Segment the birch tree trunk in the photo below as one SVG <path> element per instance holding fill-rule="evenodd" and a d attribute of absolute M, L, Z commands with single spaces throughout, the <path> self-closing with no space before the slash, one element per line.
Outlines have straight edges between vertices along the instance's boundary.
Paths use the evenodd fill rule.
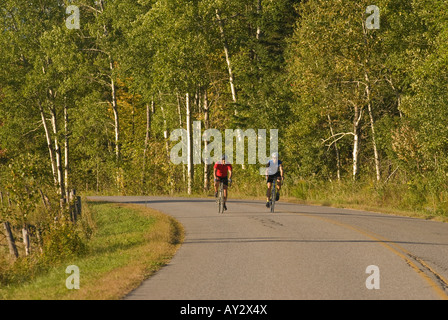
<path fill-rule="evenodd" d="M 69 122 L 67 106 L 65 104 L 64 106 L 64 117 L 65 137 L 64 135 L 65 140 L 64 159 L 64 178 L 66 195 L 66 199 L 69 199 L 69 128 Z"/>
<path fill-rule="evenodd" d="M 257 12 L 258 20 L 257 24 L 256 39 L 259 40 L 260 40 L 261 36 L 261 31 L 260 20 L 259 22 L 262 12 L 262 5 L 261 0 L 257 0 Z"/>
<path fill-rule="evenodd" d="M 236 90 L 234 84 L 234 78 L 231 61 L 230 58 L 229 50 L 225 34 L 223 22 L 221 18 L 219 9 L 216 9 L 216 15 L 218 23 L 220 30 L 221 37 L 223 42 L 224 50 L 229 73 L 229 79 L 232 95 L 232 99 L 235 104 L 237 103 L 237 99 Z M 241 131 L 238 131 L 237 136 L 238 142 L 242 144 L 242 139 Z M 238 113 L 235 107 L 234 114 L 235 115 L 239 114 Z M 244 163 L 242 165 L 242 169 L 246 169 L 246 167 Z"/>
<path fill-rule="evenodd" d="M 113 61 L 110 55 L 109 56 L 110 79 L 111 95 L 111 101 L 114 117 L 114 124 L 115 142 L 115 146 L 116 168 L 117 169 L 116 176 L 116 182 L 118 190 L 122 190 L 122 183 L 121 158 L 120 135 L 120 126 L 119 117 L 118 106 L 117 102 L 116 89 L 113 72 L 114 72 L 114 68 Z M 106 27 L 105 28 L 106 31 Z"/>
<path fill-rule="evenodd" d="M 54 151 L 51 139 L 51 134 L 47 124 L 44 111 L 42 106 L 39 101 L 39 106 L 43 127 L 44 127 L 47 144 L 48 149 L 49 153 L 51 166 L 52 170 L 54 185 L 56 188 L 58 185 L 57 172 L 56 174 L 57 169 L 54 155 Z"/>
<path fill-rule="evenodd" d="M 151 120 L 151 112 L 154 108 L 154 101 L 155 100 L 151 101 L 151 110 L 149 104 L 146 105 L 146 130 L 144 147 L 143 156 L 142 177 L 142 184 L 141 182 L 142 188 L 142 192 L 145 192 L 146 176 L 146 170 L 147 154 L 149 143 L 150 136 Z"/>
<path fill-rule="evenodd" d="M 159 90 L 159 94 L 160 108 L 162 113 L 163 121 L 164 129 L 163 127 L 164 132 L 164 136 L 166 153 L 167 161 L 170 161 L 170 154 L 169 143 L 168 128 L 166 114 L 165 109 L 163 106 L 162 99 L 162 95 L 160 91 Z M 170 178 L 170 194 L 174 194 L 174 180 Z M 174 174 L 173 173 L 172 169 L 170 169 L 170 175 Z"/>
<path fill-rule="evenodd" d="M 205 89 L 204 92 L 204 102 L 203 106 L 204 118 L 204 124 L 205 130 L 209 130 L 209 113 L 208 96 L 207 89 Z M 210 165 L 205 162 L 204 163 L 204 191 L 208 191 L 209 187 L 209 166 Z M 208 155 L 208 141 L 204 141 L 204 153 Z"/>
<path fill-rule="evenodd" d="M 112 58 L 109 56 L 109 60 L 111 75 L 110 75 L 111 97 L 111 102 L 113 110 L 114 117 L 115 139 L 115 149 L 116 159 L 117 165 L 119 165 L 120 159 L 120 133 L 119 116 L 117 103 L 116 90 L 115 82 L 113 78 L 113 73 L 114 69 L 113 62 Z"/>
<path fill-rule="evenodd" d="M 355 114 L 353 128 L 354 139 L 353 146 L 353 180 L 356 180 L 358 176 L 358 164 L 359 146 L 360 124 L 360 123 L 362 116 L 362 108 L 359 107 L 355 105 L 354 107 L 355 109 Z"/>
<path fill-rule="evenodd" d="M 367 70 L 369 62 L 369 58 L 366 58 L 365 63 L 364 78 L 366 82 L 365 86 L 365 91 L 367 102 L 367 107 L 369 115 L 371 128 L 374 157 L 376 176 L 376 180 L 379 181 L 381 180 L 380 163 L 378 151 L 376 142 L 375 125 L 372 109 L 371 88 L 371 84 Z M 370 44 L 372 40 L 373 40 L 369 34 L 365 24 L 363 21 L 363 31 L 366 53 L 367 57 L 370 57 L 371 52 L 371 48 Z"/>
<path fill-rule="evenodd" d="M 179 120 L 179 128 L 181 128 L 183 127 L 182 114 L 181 102 L 181 98 L 178 92 L 177 93 L 177 105 Z M 182 173 L 183 183 L 186 183 L 186 178 L 185 165 L 186 164 L 182 163 Z"/>
<path fill-rule="evenodd" d="M 192 155 L 192 145 L 191 138 L 192 134 L 191 123 L 191 117 L 190 102 L 189 95 L 187 92 L 186 97 L 186 111 L 187 143 L 187 191 L 188 195 L 192 195 L 192 184 L 193 176 Z"/>
<path fill-rule="evenodd" d="M 371 93 L 370 82 L 369 77 L 367 72 L 365 72 L 366 88 L 366 92 L 367 104 L 370 121 L 371 130 L 372 134 L 372 140 L 374 153 L 374 157 L 376 174 L 376 180 L 379 181 L 381 180 L 380 164 L 376 141 L 375 128 L 374 119 L 372 109 Z"/>
<path fill-rule="evenodd" d="M 58 184 L 60 180 L 58 178 L 58 173 L 57 164 L 55 158 L 55 152 L 51 139 L 51 133 L 47 125 L 47 124 L 43 107 L 40 101 L 38 101 L 39 108 L 41 116 L 42 122 L 45 132 L 50 158 L 53 176 L 55 188 L 59 188 Z M 46 73 L 46 69 L 44 64 L 42 67 L 42 71 L 45 76 Z M 51 97 L 52 93 L 50 89 L 49 93 Z"/>
<path fill-rule="evenodd" d="M 63 176 L 63 169 L 61 151 L 58 137 L 59 133 L 57 124 L 57 120 L 56 111 L 54 106 L 53 105 L 50 109 L 51 117 L 51 122 L 53 131 L 54 139 L 54 144 L 56 164 L 57 169 L 58 187 L 58 191 L 60 195 L 61 201 L 61 206 L 65 201 L 65 194 Z"/>
<path fill-rule="evenodd" d="M 234 83 L 234 76 L 231 63 L 228 44 L 227 43 L 226 37 L 224 29 L 223 21 L 222 21 L 219 9 L 216 9 L 216 15 L 218 23 L 220 30 L 220 32 L 223 43 L 226 60 L 228 68 L 229 76 L 230 88 L 231 86 L 232 99 L 235 104 L 237 103 L 237 98 L 236 91 Z M 242 139 L 242 137 L 240 131 L 238 131 L 237 138 L 240 143 Z M 235 107 L 234 114 L 235 115 L 239 114 L 238 113 Z M 245 169 L 245 165 L 243 162 L 242 167 L 242 169 Z"/>
<path fill-rule="evenodd" d="M 230 58 L 229 50 L 226 38 L 222 19 L 221 18 L 219 9 L 216 9 L 216 15 L 219 27 L 222 40 L 228 69 L 229 75 L 229 80 L 231 89 L 232 97 L 233 102 L 236 103 L 237 101 L 236 92 L 234 84 L 234 78 L 231 61 Z M 237 113 L 236 109 L 235 111 L 235 115 Z"/>

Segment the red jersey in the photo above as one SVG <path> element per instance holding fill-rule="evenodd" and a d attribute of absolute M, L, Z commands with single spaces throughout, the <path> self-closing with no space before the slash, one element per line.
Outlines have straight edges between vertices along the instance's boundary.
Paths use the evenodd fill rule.
<path fill-rule="evenodd" d="M 229 169 L 231 171 L 232 171 L 232 167 L 231 164 L 221 164 L 220 161 L 216 163 L 215 162 L 214 168 L 217 169 L 216 174 L 219 177 L 223 178 L 227 177 Z"/>

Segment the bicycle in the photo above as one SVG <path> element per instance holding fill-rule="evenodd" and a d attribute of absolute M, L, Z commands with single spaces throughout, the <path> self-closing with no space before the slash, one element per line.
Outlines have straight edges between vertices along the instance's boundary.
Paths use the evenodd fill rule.
<path fill-rule="evenodd" d="M 224 191 L 224 183 L 221 179 L 219 182 L 219 183 L 216 202 L 217 202 L 218 206 L 218 213 L 223 213 L 227 210 L 226 205 Z M 232 180 L 230 179 L 228 180 L 227 189 L 231 186 Z"/>
<path fill-rule="evenodd" d="M 274 213 L 276 198 L 277 188 L 276 190 L 277 179 L 274 179 L 272 183 L 272 187 L 270 203 L 270 212 L 273 213 Z"/>
<path fill-rule="evenodd" d="M 224 186 L 223 181 L 219 181 L 218 194 L 217 200 L 216 201 L 218 205 L 218 213 L 223 213 L 224 211 Z"/>

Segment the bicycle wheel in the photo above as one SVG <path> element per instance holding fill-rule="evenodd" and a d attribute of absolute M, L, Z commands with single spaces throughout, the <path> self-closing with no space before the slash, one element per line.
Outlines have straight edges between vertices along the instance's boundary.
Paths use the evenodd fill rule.
<path fill-rule="evenodd" d="M 274 213 L 275 208 L 276 196 L 276 191 L 277 193 L 276 187 L 276 183 L 274 182 L 272 186 L 271 199 L 271 204 L 270 209 L 271 213 Z"/>
<path fill-rule="evenodd" d="M 218 213 L 223 213 L 224 211 L 224 199 L 223 184 L 221 181 L 219 187 L 218 204 Z"/>

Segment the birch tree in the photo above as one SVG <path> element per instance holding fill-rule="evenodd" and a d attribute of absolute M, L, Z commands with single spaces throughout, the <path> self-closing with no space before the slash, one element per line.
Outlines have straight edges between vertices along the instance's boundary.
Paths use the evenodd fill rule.
<path fill-rule="evenodd" d="M 375 173 L 375 178 L 378 182 L 381 178 L 380 163 L 380 151 L 377 144 L 375 124 L 375 114 L 387 111 L 384 107 L 385 100 L 375 99 L 374 96 L 387 97 L 387 89 L 384 85 L 387 69 L 385 65 L 386 54 L 381 46 L 379 35 L 367 29 L 365 25 L 367 2 L 360 2 L 345 4 L 335 1 L 317 1 L 313 3 L 306 3 L 301 6 L 302 19 L 296 30 L 293 40 L 291 61 L 302 66 L 300 70 L 304 75 L 295 74 L 308 80 L 299 83 L 306 86 L 310 76 L 318 79 L 319 84 L 314 91 L 331 89 L 331 94 L 319 93 L 317 97 L 323 97 L 321 101 L 314 101 L 317 107 L 325 106 L 330 101 L 335 106 L 345 106 L 348 110 L 352 110 L 350 114 L 340 113 L 337 117 L 351 117 L 352 129 L 334 133 L 330 137 L 322 138 L 325 143 L 331 145 L 347 136 L 353 137 L 352 150 L 352 177 L 356 180 L 359 174 L 359 152 L 367 142 L 361 138 L 361 130 L 365 125 L 363 116 L 368 115 L 370 130 L 370 135 Z M 294 51 L 295 45 L 300 50 Z M 298 87 L 298 93 L 303 90 Z M 311 89 L 307 94 L 313 94 Z"/>
<path fill-rule="evenodd" d="M 11 69 L 2 75 L 2 83 L 5 88 L 15 88 L 7 96 L 6 104 L 16 100 L 16 110 L 10 109 L 12 113 L 22 114 L 24 109 L 30 113 L 28 124 L 42 127 L 42 142 L 46 140 L 49 162 L 54 183 L 62 202 L 65 202 L 64 163 L 61 125 L 63 121 L 63 108 L 73 105 L 72 101 L 73 95 L 80 87 L 78 83 L 81 67 L 81 62 L 75 34 L 66 29 L 65 24 L 61 23 L 65 14 L 62 4 L 44 0 L 40 5 L 23 6 L 8 2 L 1 9 L 8 13 L 3 21 L 4 26 L 7 31 L 8 45 L 3 46 L 3 50 L 13 49 L 10 53 L 5 55 L 5 64 Z M 24 128 L 29 130 L 27 135 L 32 135 L 39 131 L 32 128 Z M 17 116 L 16 121 L 24 120 Z M 68 165 L 68 156 L 64 161 Z M 1 109 L 8 110 L 8 106 Z"/>

